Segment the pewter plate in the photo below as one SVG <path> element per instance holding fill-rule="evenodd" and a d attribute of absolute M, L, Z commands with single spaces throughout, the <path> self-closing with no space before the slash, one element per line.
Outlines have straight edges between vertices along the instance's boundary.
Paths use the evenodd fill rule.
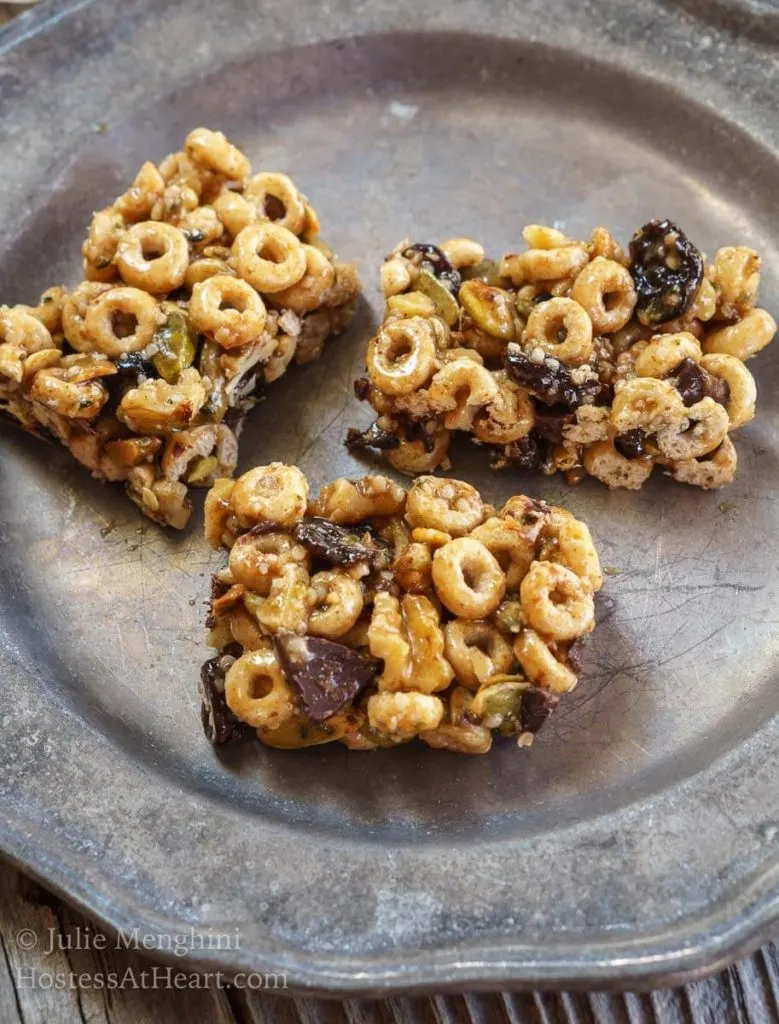
<path fill-rule="evenodd" d="M 759 943 L 779 917 L 777 458 L 777 353 L 756 358 L 761 416 L 738 434 L 739 478 L 724 493 L 696 493 L 659 476 L 641 494 L 611 493 L 593 481 L 574 489 L 536 475 L 491 475 L 476 450 L 460 447 L 455 468 L 494 501 L 520 490 L 565 504 L 590 523 L 609 571 L 584 680 L 531 751 L 503 744 L 486 758 L 466 759 L 416 746 L 364 755 L 333 747 L 288 754 L 247 744 L 217 757 L 201 736 L 196 691 L 207 580 L 218 559 L 203 543 L 199 514 L 185 535 L 169 534 L 143 520 L 117 490 L 90 481 L 64 454 L 5 431 L 0 456 L 1 843 L 5 852 L 111 926 L 153 933 L 239 931 L 238 949 L 191 952 L 192 963 L 286 972 L 290 986 L 342 994 L 475 987 L 649 984 L 700 971 Z M 649 0 L 504 4 L 475 0 L 441 6 L 406 0 L 330 3 L 88 0 L 44 5 L 0 34 L 0 294 L 5 301 L 30 301 L 46 284 L 78 277 L 78 247 L 90 213 L 117 195 L 144 158 L 160 159 L 200 122 L 220 128 L 245 147 L 257 167 L 289 171 L 311 197 L 338 252 L 359 262 L 368 290 L 356 324 L 322 359 L 277 383 L 243 435 L 242 468 L 273 459 L 299 463 L 316 487 L 336 475 L 363 471 L 341 446 L 346 427 L 369 419 L 349 394 L 367 335 L 380 310 L 376 270 L 382 255 L 406 234 L 427 241 L 462 232 L 483 239 L 495 253 L 516 245 L 525 222 L 556 223 L 575 236 L 603 222 L 625 237 L 652 215 L 676 219 L 703 249 L 743 242 L 764 254 L 763 305 L 779 310 L 776 10 L 766 3 L 681 7 Z"/>

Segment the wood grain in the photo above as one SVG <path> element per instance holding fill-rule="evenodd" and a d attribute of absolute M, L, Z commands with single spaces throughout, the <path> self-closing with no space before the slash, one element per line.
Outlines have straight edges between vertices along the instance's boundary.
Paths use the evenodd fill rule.
<path fill-rule="evenodd" d="M 104 949 L 67 948 L 85 944 L 84 935 L 102 934 L 98 927 L 0 860 L 0 1024 L 300 1024 L 779 1024 L 779 958 L 774 944 L 711 978 L 676 989 L 644 993 L 524 993 L 333 1001 L 311 998 L 293 998 L 206 982 L 196 975 L 189 976 L 187 989 L 173 988 L 167 971 L 133 950 L 118 949 L 110 936 Z M 97 987 L 101 978 L 106 982 L 114 975 L 117 988 Z"/>

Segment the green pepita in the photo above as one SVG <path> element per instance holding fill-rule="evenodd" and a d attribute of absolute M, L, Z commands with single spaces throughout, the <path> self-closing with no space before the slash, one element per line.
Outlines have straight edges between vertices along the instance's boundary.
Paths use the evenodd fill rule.
<path fill-rule="evenodd" d="M 197 336 L 184 312 L 176 311 L 170 312 L 164 324 L 155 334 L 154 341 L 158 349 L 152 360 L 158 373 L 169 384 L 176 384 L 182 372 L 192 365 L 196 354 Z"/>
<path fill-rule="evenodd" d="M 450 328 L 457 322 L 459 315 L 459 309 L 457 301 L 449 289 L 431 273 L 424 269 L 419 269 L 416 284 L 417 290 L 434 302 L 436 311 Z"/>

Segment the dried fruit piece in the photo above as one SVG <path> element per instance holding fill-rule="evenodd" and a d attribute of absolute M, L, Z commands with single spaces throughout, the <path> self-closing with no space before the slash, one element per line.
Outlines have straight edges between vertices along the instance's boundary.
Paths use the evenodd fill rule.
<path fill-rule="evenodd" d="M 517 468 L 525 470 L 537 470 L 541 468 L 549 456 L 549 443 L 533 430 L 528 435 L 515 442 L 506 445 L 500 455 L 495 458 L 491 468 L 500 470 L 510 468 Z"/>
<path fill-rule="evenodd" d="M 389 558 L 386 549 L 378 547 L 374 544 L 366 544 L 359 534 L 322 517 L 308 517 L 301 520 L 296 524 L 293 532 L 296 539 L 315 556 L 336 565 L 353 565 L 365 561 L 374 568 L 381 568 L 389 565 Z"/>
<path fill-rule="evenodd" d="M 639 458 L 646 454 L 646 443 L 648 436 L 644 430 L 640 428 L 635 428 L 624 433 L 618 436 L 614 439 L 614 447 L 623 457 L 631 460 Z"/>
<path fill-rule="evenodd" d="M 534 734 L 540 730 L 547 720 L 558 708 L 560 701 L 560 697 L 546 690 L 536 687 L 531 687 L 522 693 L 520 716 L 520 726 L 522 731 Z"/>
<path fill-rule="evenodd" d="M 280 634 L 273 637 L 274 647 L 287 681 L 298 694 L 302 707 L 311 720 L 318 723 L 325 720 L 356 698 L 359 693 L 377 674 L 380 663 L 375 659 L 357 652 L 343 645 L 321 638 L 291 634 Z"/>
<path fill-rule="evenodd" d="M 513 380 L 547 405 L 561 405 L 573 409 L 581 405 L 598 405 L 607 403 L 611 393 L 610 387 L 595 378 L 576 383 L 570 370 L 556 358 L 548 355 L 539 360 L 531 359 L 516 345 L 510 345 L 504 358 L 504 366 Z"/>
<path fill-rule="evenodd" d="M 405 249 L 403 255 L 421 269 L 429 271 L 452 292 L 456 294 L 459 289 L 461 282 L 460 274 L 453 266 L 445 254 L 439 247 L 429 243 L 415 243 Z"/>
<path fill-rule="evenodd" d="M 351 451 L 367 448 L 375 448 L 379 450 L 391 450 L 399 447 L 401 442 L 399 437 L 381 428 L 375 422 L 363 432 L 353 427 L 348 429 L 345 444 L 347 448 Z"/>
<path fill-rule="evenodd" d="M 703 278 L 703 260 L 700 252 L 677 226 L 668 220 L 655 219 L 646 224 L 634 234 L 629 247 L 631 262 L 629 269 L 635 283 L 637 295 L 636 311 L 640 322 L 646 326 L 654 327 L 684 315 L 690 308 Z"/>
<path fill-rule="evenodd" d="M 224 656 L 231 653 L 229 648 L 225 648 L 221 655 L 205 662 L 202 667 L 199 690 L 201 698 L 201 719 L 206 737 L 214 745 L 221 745 L 237 737 L 242 731 L 242 725 L 227 705 L 224 693 L 224 683 L 225 671 L 220 664 Z M 237 653 L 241 654 L 241 648 L 237 646 Z"/>

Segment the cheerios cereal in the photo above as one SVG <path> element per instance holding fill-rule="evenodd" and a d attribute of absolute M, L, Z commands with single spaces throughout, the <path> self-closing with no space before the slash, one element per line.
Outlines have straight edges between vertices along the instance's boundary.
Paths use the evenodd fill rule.
<path fill-rule="evenodd" d="M 285 173 L 252 173 L 248 159 L 221 133 L 198 127 L 187 136 L 183 150 L 156 164 L 147 161 L 128 190 L 94 216 L 82 249 L 84 281 L 68 294 L 64 288 L 49 289 L 35 307 L 0 305 L 0 408 L 30 432 L 57 439 L 99 479 L 125 482 L 129 495 L 147 515 L 165 525 L 182 528 L 191 516 L 190 487 L 207 487 L 232 473 L 237 461 L 237 437 L 246 413 L 255 405 L 264 385 L 278 379 L 292 362 L 303 363 L 319 357 L 326 339 L 341 332 L 351 319 L 360 285 L 353 265 L 338 262 L 318 234 L 318 220 L 307 199 Z"/>
<path fill-rule="evenodd" d="M 399 471 L 416 474 L 449 467 L 449 441 L 453 431 L 467 432 L 475 443 L 491 447 L 494 468 L 539 469 L 547 475 L 562 471 L 573 484 L 590 474 L 613 488 L 639 489 L 658 465 L 672 478 L 708 489 L 731 482 L 738 461 L 729 435 L 755 417 L 756 387 L 745 362 L 773 340 L 777 324 L 768 312 L 756 306 L 761 257 L 746 246 L 721 248 L 710 264 L 676 225 L 656 219 L 635 232 L 626 255 L 605 227 L 596 228 L 588 241 L 577 241 L 552 228 L 531 224 L 522 232 L 528 248 L 493 262 L 472 239 L 456 238 L 437 245 L 404 241 L 387 257 L 380 275 L 387 306 L 383 323 L 367 348 L 366 375 L 355 383 L 356 394 L 373 406 L 378 418 L 367 431 L 349 430 L 346 443 L 351 450 L 376 449 Z"/>
<path fill-rule="evenodd" d="M 512 737 L 524 748 L 578 680 L 580 644 L 595 627 L 594 595 L 603 582 L 598 555 L 588 527 L 564 510 L 524 496 L 511 497 L 500 510 L 488 505 L 469 483 L 422 475 L 406 490 L 384 476 L 335 480 L 312 497 L 306 479 L 297 467 L 274 463 L 250 470 L 236 480 L 218 479 L 206 498 L 205 533 L 213 547 L 228 549 L 228 564 L 212 578 L 208 641 L 219 652 L 202 667 L 203 724 L 212 743 L 224 743 L 249 726 L 269 746 L 293 749 L 336 740 L 357 751 L 393 746 L 418 738 L 433 748 L 471 754 L 487 753 L 496 735 Z M 459 239 L 453 249 L 472 259 L 474 252 Z"/>

